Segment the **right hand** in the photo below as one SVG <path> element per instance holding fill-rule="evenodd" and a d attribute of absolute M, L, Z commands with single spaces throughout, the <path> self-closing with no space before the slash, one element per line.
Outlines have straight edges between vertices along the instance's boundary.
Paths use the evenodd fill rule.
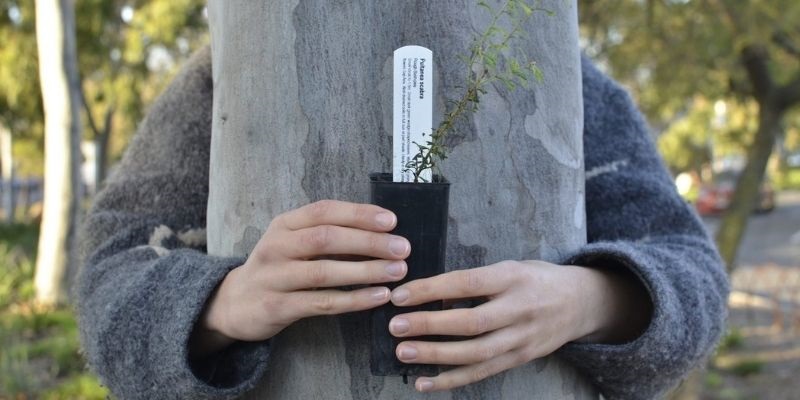
<path fill-rule="evenodd" d="M 390 300 L 390 290 L 383 286 L 374 286 L 348 291 L 333 289 L 340 286 L 374 284 L 397 281 L 405 276 L 408 267 L 403 260 L 410 254 L 410 243 L 404 238 L 386 233 L 396 227 L 396 216 L 389 211 L 374 205 L 324 200 L 279 215 L 271 223 L 243 265 L 229 272 L 209 301 L 193 335 L 207 335 L 204 339 L 195 340 L 216 348 L 195 349 L 200 353 L 213 352 L 235 340 L 258 341 L 271 338 L 298 319 L 315 316 L 338 314 L 369 309 L 385 304 Z M 348 261 L 334 260 L 335 256 L 361 256 L 371 258 L 366 261 Z M 209 340 L 208 336 L 216 336 L 216 340 Z"/>

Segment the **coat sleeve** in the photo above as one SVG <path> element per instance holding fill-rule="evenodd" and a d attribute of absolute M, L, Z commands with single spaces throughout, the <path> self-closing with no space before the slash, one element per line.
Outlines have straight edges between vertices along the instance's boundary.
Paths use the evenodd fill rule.
<path fill-rule="evenodd" d="M 729 287 L 722 263 L 703 225 L 692 209 L 677 193 L 671 179 L 658 154 L 643 118 L 635 108 L 628 94 L 584 59 L 583 68 L 585 123 L 584 143 L 586 170 L 587 224 L 588 244 L 564 262 L 569 264 L 591 266 L 612 266 L 626 269 L 635 275 L 648 291 L 653 310 L 649 326 L 637 339 L 623 344 L 601 344 L 571 343 L 559 350 L 560 354 L 579 368 L 593 381 L 608 399 L 648 399 L 662 396 L 711 353 L 724 328 Z"/>
<path fill-rule="evenodd" d="M 265 370 L 269 351 L 268 342 L 234 344 L 223 352 L 205 360 L 191 361 L 188 356 L 189 336 L 209 297 L 228 272 L 243 263 L 244 259 L 215 257 L 205 254 L 205 234 L 212 93 L 210 53 L 207 49 L 197 53 L 150 110 L 117 169 L 99 194 L 83 225 L 81 236 L 82 267 L 76 286 L 77 308 L 83 351 L 92 369 L 117 397 L 127 399 L 214 399 L 234 397 L 253 387 Z"/>

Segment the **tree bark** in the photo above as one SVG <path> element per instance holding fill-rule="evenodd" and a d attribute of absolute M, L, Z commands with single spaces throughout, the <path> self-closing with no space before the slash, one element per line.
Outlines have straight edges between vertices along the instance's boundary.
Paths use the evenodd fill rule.
<path fill-rule="evenodd" d="M 729 273 L 734 269 L 737 251 L 746 227 L 750 215 L 755 208 L 760 195 L 761 184 L 765 173 L 767 163 L 772 152 L 780 129 L 781 113 L 768 103 L 759 101 L 759 122 L 758 129 L 753 142 L 748 149 L 746 165 L 737 182 L 731 202 L 722 219 L 716 235 L 716 243 Z"/>
<path fill-rule="evenodd" d="M 358 202 L 368 202 L 368 172 L 391 171 L 392 99 L 392 51 L 414 43 L 434 50 L 437 116 L 444 112 L 445 99 L 456 98 L 466 76 L 458 55 L 467 51 L 473 35 L 488 26 L 490 16 L 473 1 L 453 0 L 430 2 L 330 2 L 321 0 L 269 2 L 211 0 L 209 4 L 213 62 L 214 91 L 208 219 L 208 249 L 211 254 L 247 256 L 274 216 L 310 202 L 327 198 Z M 545 81 L 527 90 L 508 91 L 502 87 L 493 88 L 481 98 L 481 110 L 461 124 L 448 142 L 451 151 L 441 170 L 450 182 L 450 229 L 447 241 L 447 270 L 475 267 L 510 259 L 538 259 L 556 261 L 585 244 L 582 95 L 576 2 L 551 2 L 556 16 L 536 15 L 525 28 L 531 36 L 519 45 L 545 72 Z M 369 313 L 301 320 L 274 338 L 267 375 L 248 399 L 315 398 L 338 399 L 440 398 L 444 399 L 597 398 L 596 391 L 572 366 L 550 356 L 455 391 L 422 396 L 398 377 L 375 377 L 369 373 Z M 520 59 L 524 52 L 516 49 L 513 56 Z"/>
<path fill-rule="evenodd" d="M 716 235 L 716 243 L 729 273 L 734 270 L 737 252 L 747 224 L 749 215 L 755 208 L 768 161 L 781 131 L 781 121 L 786 110 L 800 103 L 800 77 L 780 86 L 776 85 L 775 81 L 770 74 L 769 65 L 769 53 L 763 45 L 748 45 L 742 49 L 740 60 L 748 76 L 751 86 L 752 94 L 759 106 L 759 125 L 753 142 L 748 149 L 746 165 L 739 178 L 729 207 L 722 219 Z M 729 10 L 728 14 L 733 15 Z"/>
<path fill-rule="evenodd" d="M 17 199 L 17 192 L 14 184 L 15 178 L 15 169 L 12 146 L 13 142 L 11 132 L 5 125 L 0 124 L 0 168 L 2 171 L 2 179 L 0 179 L 0 183 L 2 186 L 2 208 L 4 211 L 4 218 L 6 223 L 14 223 Z"/>
<path fill-rule="evenodd" d="M 95 178 L 96 192 L 99 192 L 103 186 L 107 174 L 108 162 L 109 141 L 112 130 L 113 117 L 114 113 L 113 107 L 108 109 L 104 118 L 104 124 L 102 129 L 95 138 L 96 153 Z"/>
<path fill-rule="evenodd" d="M 75 34 L 74 3 L 70 0 L 36 0 L 36 22 L 40 77 L 45 115 L 45 174 L 44 205 L 35 276 L 36 299 L 41 305 L 50 306 L 67 300 L 66 272 L 72 260 L 81 186 L 79 175 L 80 101 L 80 85 L 78 73 Z"/>

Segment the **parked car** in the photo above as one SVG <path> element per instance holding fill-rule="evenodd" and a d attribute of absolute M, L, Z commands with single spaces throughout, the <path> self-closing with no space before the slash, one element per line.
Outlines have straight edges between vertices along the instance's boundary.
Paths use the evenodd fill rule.
<path fill-rule="evenodd" d="M 723 171 L 716 174 L 712 182 L 701 186 L 699 194 L 695 202 L 695 206 L 698 212 L 703 216 L 720 214 L 727 209 L 730 205 L 739 175 L 739 171 Z M 766 177 L 760 188 L 759 196 L 753 212 L 768 212 L 774 209 L 775 205 L 775 193 L 769 180 Z"/>

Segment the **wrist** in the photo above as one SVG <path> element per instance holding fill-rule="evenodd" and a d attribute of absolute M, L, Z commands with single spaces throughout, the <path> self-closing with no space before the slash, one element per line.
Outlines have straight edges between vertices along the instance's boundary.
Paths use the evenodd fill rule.
<path fill-rule="evenodd" d="M 578 303 L 579 317 L 578 331 L 576 332 L 574 340 L 580 342 L 595 342 L 597 338 L 605 336 L 605 332 L 612 323 L 613 306 L 610 293 L 611 289 L 608 278 L 603 272 L 595 269 L 577 266 L 573 266 L 577 272 L 578 291 L 580 298 Z"/>
<path fill-rule="evenodd" d="M 201 358 L 220 351 L 234 343 L 234 339 L 224 333 L 224 318 L 226 314 L 223 310 L 221 290 L 233 271 L 229 272 L 217 288 L 213 291 L 196 323 L 190 338 L 190 357 L 194 359 Z"/>
<path fill-rule="evenodd" d="M 580 270 L 580 290 L 583 294 L 580 303 L 581 324 L 575 340 L 579 342 L 608 343 L 622 343 L 634 340 L 644 331 L 650 321 L 652 310 L 651 301 L 646 289 L 636 276 L 629 271 L 616 268 L 575 267 Z"/>

